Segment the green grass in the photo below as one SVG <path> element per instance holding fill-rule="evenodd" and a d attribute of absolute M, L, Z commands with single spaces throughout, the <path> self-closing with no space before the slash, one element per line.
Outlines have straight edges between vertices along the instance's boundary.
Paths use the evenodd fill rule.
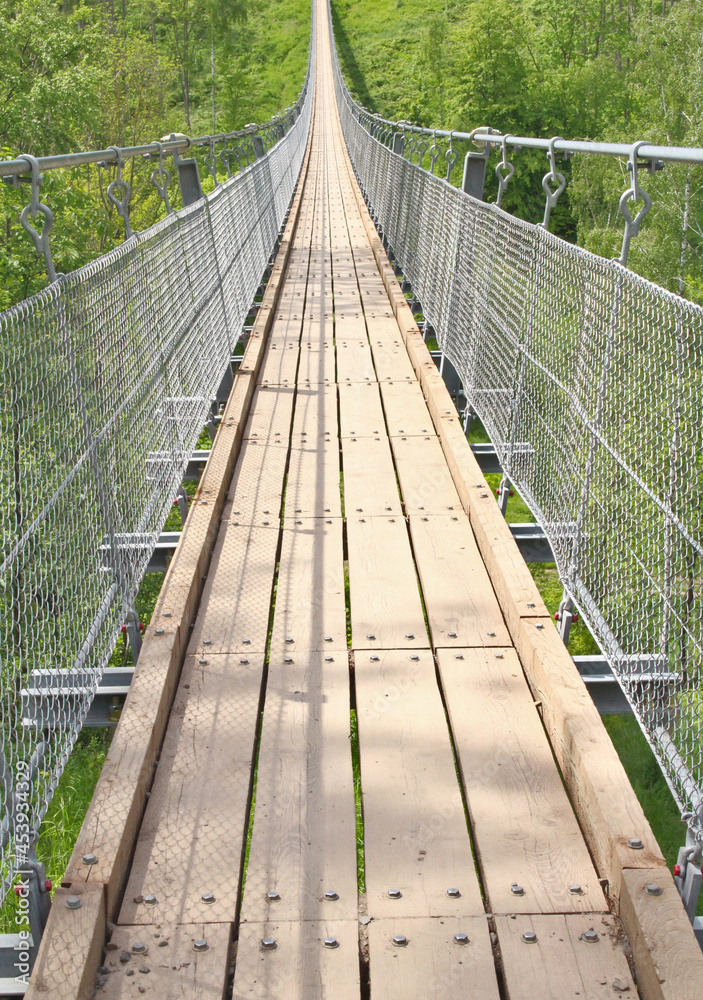
<path fill-rule="evenodd" d="M 356 817 L 357 880 L 359 894 L 363 894 L 365 890 L 365 868 L 363 815 L 361 793 L 360 758 L 357 714 L 355 709 L 350 710 L 350 729 L 352 762 Z"/>

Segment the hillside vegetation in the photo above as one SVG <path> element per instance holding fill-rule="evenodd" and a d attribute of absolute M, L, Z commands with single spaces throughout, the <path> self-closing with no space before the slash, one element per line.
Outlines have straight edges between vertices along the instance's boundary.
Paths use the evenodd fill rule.
<path fill-rule="evenodd" d="M 699 0 L 620 0 L 616 3 L 588 0 L 333 0 L 335 28 L 346 78 L 360 103 L 394 120 L 406 119 L 427 126 L 466 131 L 486 125 L 505 133 L 632 142 L 643 138 L 657 144 L 703 146 L 703 3 Z M 631 269 L 686 297 L 703 303 L 703 168 L 667 165 L 662 173 L 641 175 L 641 184 L 654 198 L 654 206 L 630 250 Z M 631 182 L 622 160 L 580 156 L 558 166 L 570 181 L 553 218 L 552 230 L 606 257 L 619 256 L 623 225 L 617 200 Z M 541 221 L 544 203 L 540 182 L 547 166 L 544 154 L 525 150 L 512 155 L 516 173 L 503 199 L 504 208 L 534 222 Z M 487 198 L 494 201 L 497 186 L 490 167 Z"/>
<path fill-rule="evenodd" d="M 213 132 L 213 94 L 215 131 L 230 131 L 251 122 L 264 122 L 295 100 L 304 80 L 310 32 L 310 0 L 126 0 L 0 0 L 0 159 L 11 159 L 23 153 L 42 155 L 147 143 L 173 131 L 197 136 Z M 104 193 L 115 170 L 99 174 L 94 166 L 46 173 L 41 196 L 57 217 L 50 240 L 57 272 L 69 272 L 123 241 L 122 224 Z M 25 184 L 19 190 L 2 184 L 0 188 L 0 310 L 40 289 L 47 281 L 42 264 L 18 219 L 30 196 Z M 125 176 L 134 189 L 130 208 L 133 229 L 144 230 L 163 214 L 163 207 L 149 178 L 153 166 L 130 161 Z M 178 206 L 177 186 L 174 180 L 171 200 Z"/>

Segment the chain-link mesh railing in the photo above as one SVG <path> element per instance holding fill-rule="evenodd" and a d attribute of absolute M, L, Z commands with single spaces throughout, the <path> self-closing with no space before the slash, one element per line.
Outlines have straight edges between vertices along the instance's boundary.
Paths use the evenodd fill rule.
<path fill-rule="evenodd" d="M 701 578 L 703 489 L 703 309 L 644 280 L 613 261 L 601 258 L 475 199 L 394 152 L 367 131 L 374 123 L 352 100 L 336 64 L 336 87 L 344 135 L 359 180 L 376 223 L 408 278 L 441 347 L 459 372 L 468 401 L 485 425 L 503 467 L 546 531 L 566 593 L 577 603 L 619 679 L 684 811 L 699 814 L 703 800 L 702 703 L 703 599 Z"/>
<path fill-rule="evenodd" d="M 310 64 L 303 94 L 276 143 L 207 196 L 127 240 L 122 246 L 0 315 L 2 382 L 0 393 L 0 728 L 0 862 L 3 895 L 22 866 L 135 596 L 275 245 L 299 176 L 309 130 L 312 86 Z"/>

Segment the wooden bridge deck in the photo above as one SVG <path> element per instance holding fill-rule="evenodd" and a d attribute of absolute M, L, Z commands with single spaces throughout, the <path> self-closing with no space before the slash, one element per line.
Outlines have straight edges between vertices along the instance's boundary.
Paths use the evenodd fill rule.
<path fill-rule="evenodd" d="M 62 889 L 58 891 L 29 996 L 90 997 L 98 975 L 98 996 L 258 1000 L 414 1000 L 635 997 L 634 969 L 643 997 L 701 997 L 700 958 L 662 857 L 611 746 L 463 439 L 460 424 L 380 247 L 351 171 L 335 107 L 324 4 L 318 4 L 316 98 L 311 143 L 280 255 L 213 451 L 145 642 L 135 682 Z M 354 772 L 357 731 L 361 803 L 355 801 Z M 79 910 L 64 907 L 71 894 L 82 899 Z"/>

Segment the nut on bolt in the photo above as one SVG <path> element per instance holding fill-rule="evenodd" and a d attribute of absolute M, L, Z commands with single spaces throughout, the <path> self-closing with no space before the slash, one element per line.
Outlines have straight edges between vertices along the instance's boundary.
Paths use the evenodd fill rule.
<path fill-rule="evenodd" d="M 388 897 L 392 899 L 398 899 L 402 898 L 402 893 L 400 889 L 396 888 L 388 888 L 387 893 Z"/>
<path fill-rule="evenodd" d="M 67 909 L 79 909 L 82 904 L 80 898 L 76 896 L 67 897 L 65 905 Z"/>
<path fill-rule="evenodd" d="M 517 883 L 511 883 L 511 893 L 516 896 L 525 896 L 525 891 L 524 887 Z"/>
<path fill-rule="evenodd" d="M 213 904 L 216 900 L 214 893 L 210 892 L 204 892 L 201 896 L 201 901 L 207 904 Z"/>
<path fill-rule="evenodd" d="M 280 901 L 281 897 L 278 891 L 274 890 L 271 890 L 266 893 L 266 897 L 269 902 Z"/>
<path fill-rule="evenodd" d="M 335 890 L 326 890 L 324 893 L 324 899 L 327 901 L 334 901 L 339 899 L 339 893 Z"/>
<path fill-rule="evenodd" d="M 196 939 L 193 943 L 193 950 L 197 952 L 202 952 L 208 950 L 208 945 L 207 940 L 203 939 Z"/>
<path fill-rule="evenodd" d="M 627 845 L 629 849 L 636 850 L 642 850 L 644 847 L 643 843 L 641 839 L 636 837 L 633 837 L 628 840 Z"/>
<path fill-rule="evenodd" d="M 537 943 L 538 938 L 535 932 L 531 930 L 529 930 L 522 933 L 521 938 L 523 942 L 528 944 Z"/>
<path fill-rule="evenodd" d="M 467 934 L 463 932 L 459 932 L 454 935 L 453 939 L 456 944 L 463 945 L 470 943 L 470 940 Z"/>
<path fill-rule="evenodd" d="M 645 890 L 646 894 L 653 896 L 658 896 L 662 895 L 663 891 L 661 886 L 655 883 L 650 883 L 646 885 Z"/>
<path fill-rule="evenodd" d="M 328 936 L 324 938 L 323 943 L 324 947 L 331 949 L 339 948 L 339 941 L 333 936 Z"/>
<path fill-rule="evenodd" d="M 598 943 L 600 939 L 598 932 L 594 928 L 590 928 L 581 936 L 584 941 L 588 943 Z"/>
<path fill-rule="evenodd" d="M 97 864 L 98 858 L 93 854 L 85 854 L 82 858 L 82 863 L 87 866 L 91 866 Z"/>
<path fill-rule="evenodd" d="M 276 949 L 277 943 L 275 939 L 270 937 L 265 938 L 261 939 L 261 946 L 262 950 L 270 951 Z"/>
<path fill-rule="evenodd" d="M 399 947 L 404 947 L 408 945 L 408 940 L 406 936 L 402 934 L 397 934 L 392 937 L 391 942 L 394 946 Z"/>
<path fill-rule="evenodd" d="M 461 898 L 461 893 L 459 889 L 455 887 L 449 887 L 446 892 L 447 897 L 452 898 Z"/>

